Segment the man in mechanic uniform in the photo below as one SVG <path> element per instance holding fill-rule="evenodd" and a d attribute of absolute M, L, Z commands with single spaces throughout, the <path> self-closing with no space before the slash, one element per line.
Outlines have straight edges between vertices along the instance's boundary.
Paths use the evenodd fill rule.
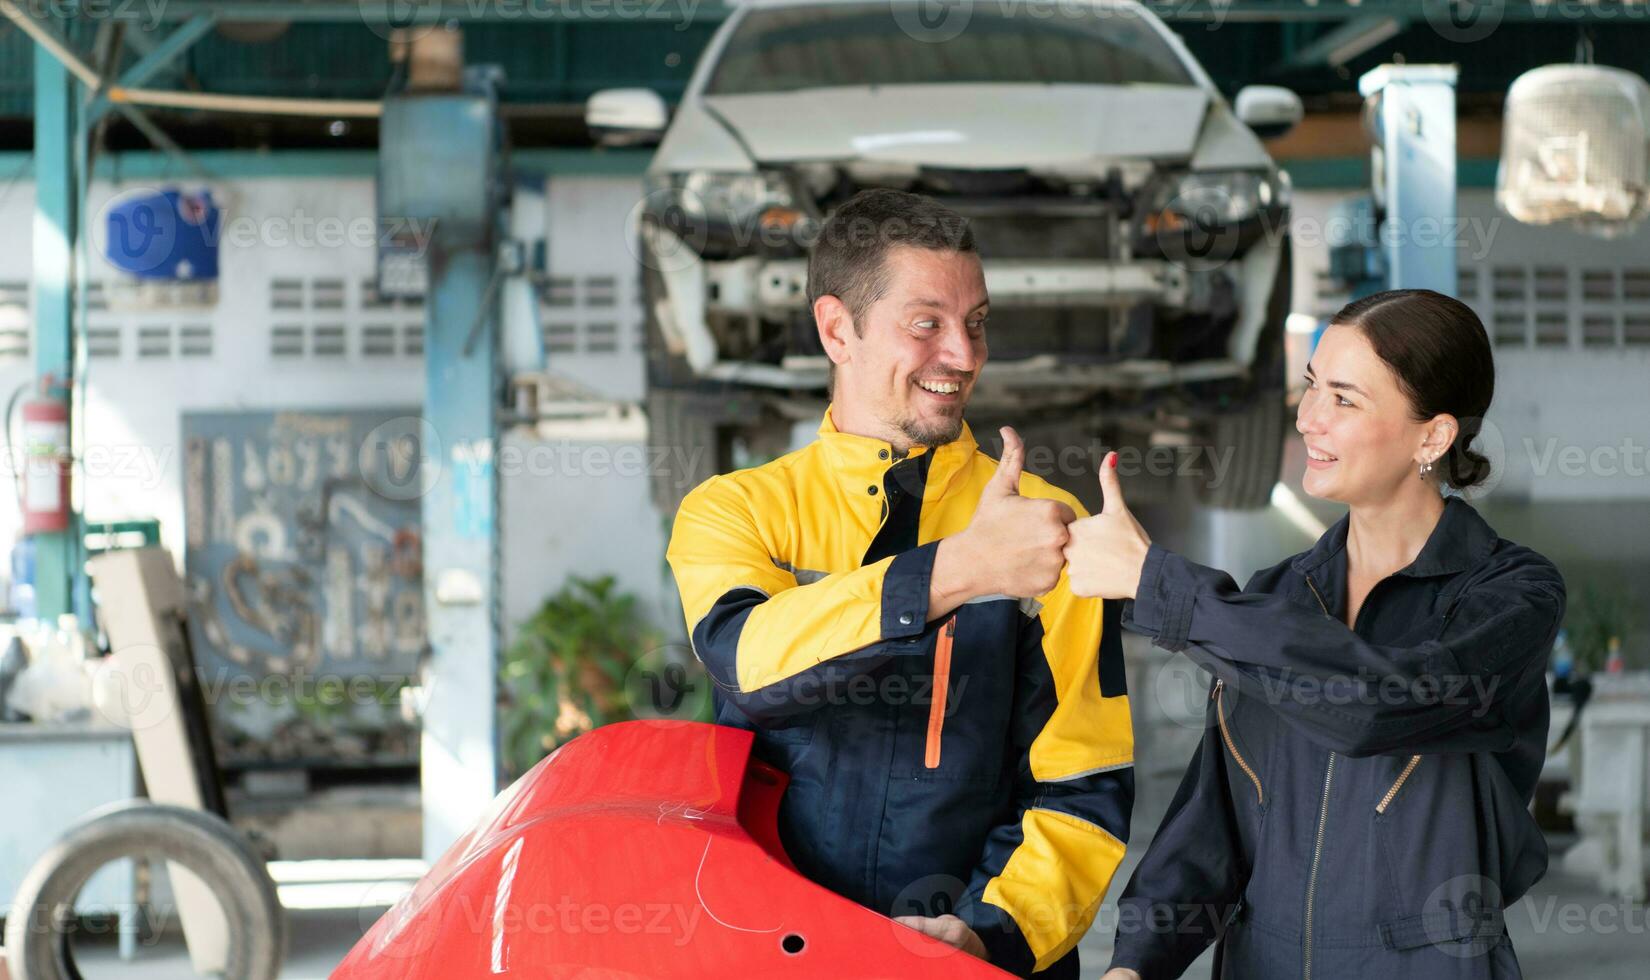
<path fill-rule="evenodd" d="M 832 890 L 1015 974 L 1078 977 L 1077 949 L 1125 852 L 1133 794 L 1132 735 L 1115 604 L 1073 597 L 1062 569 L 1066 526 L 1083 508 L 1073 496 L 1022 470 L 1024 446 L 1007 427 L 1001 464 L 981 453 L 962 415 L 986 358 L 986 284 L 967 221 L 928 197 L 877 189 L 854 196 L 825 223 L 808 267 L 808 292 L 822 345 L 833 364 L 832 397 L 816 442 L 762 466 L 713 477 L 682 501 L 668 551 L 695 651 L 715 683 L 719 722 L 755 731 L 757 754 L 791 774 L 780 815 L 781 839 L 799 870 Z"/>

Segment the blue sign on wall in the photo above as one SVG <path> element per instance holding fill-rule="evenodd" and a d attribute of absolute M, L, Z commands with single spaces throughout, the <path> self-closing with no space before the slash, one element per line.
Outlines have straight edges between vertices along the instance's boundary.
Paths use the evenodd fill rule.
<path fill-rule="evenodd" d="M 147 188 L 119 196 L 106 210 L 106 259 L 116 268 L 139 279 L 174 281 L 210 281 L 218 278 L 218 248 L 222 216 L 209 191 L 187 192 L 172 188 L 156 190 Z"/>

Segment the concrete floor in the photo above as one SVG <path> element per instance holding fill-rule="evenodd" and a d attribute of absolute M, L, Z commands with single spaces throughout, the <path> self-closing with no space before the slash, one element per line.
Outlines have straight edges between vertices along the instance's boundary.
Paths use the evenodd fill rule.
<path fill-rule="evenodd" d="M 286 913 L 289 939 L 280 980 L 324 980 L 366 931 L 414 883 L 424 870 L 422 862 L 405 860 L 376 861 L 284 861 L 271 863 L 271 872 Z M 93 944 L 77 944 L 75 951 L 83 980 L 176 980 L 197 976 L 175 931 L 139 945 L 134 959 L 122 961 L 112 939 Z"/>
<path fill-rule="evenodd" d="M 289 946 L 280 976 L 284 980 L 324 980 L 341 961 L 365 930 L 357 909 L 343 910 L 304 910 L 288 912 Z M 77 962 L 84 980 L 179 980 L 195 976 L 180 942 L 167 940 L 141 949 L 133 960 L 123 962 L 110 944 L 76 950 Z M 377 917 L 368 915 L 367 926 Z"/>

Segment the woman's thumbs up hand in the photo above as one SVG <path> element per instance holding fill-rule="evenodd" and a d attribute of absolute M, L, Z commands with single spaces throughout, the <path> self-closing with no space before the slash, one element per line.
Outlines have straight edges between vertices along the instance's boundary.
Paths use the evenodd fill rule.
<path fill-rule="evenodd" d="M 1068 539 L 1064 550 L 1071 590 L 1078 596 L 1114 599 L 1133 598 L 1137 592 L 1144 563 L 1151 540 L 1128 509 L 1116 471 L 1117 454 L 1113 451 L 1102 462 L 1098 475 L 1104 504 L 1098 514 L 1073 522 L 1067 527 Z"/>

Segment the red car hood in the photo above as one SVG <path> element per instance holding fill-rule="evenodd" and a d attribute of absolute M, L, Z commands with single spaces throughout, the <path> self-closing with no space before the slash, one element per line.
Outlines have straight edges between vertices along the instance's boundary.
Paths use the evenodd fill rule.
<path fill-rule="evenodd" d="M 714 725 L 676 722 L 630 722 L 600 728 L 565 745 L 498 796 L 477 827 L 454 845 L 404 899 L 375 923 L 332 976 L 336 980 L 477 980 L 496 977 L 684 978 L 714 976 L 1000 978 L 1008 975 L 803 879 L 785 857 L 777 832 L 777 808 L 788 777 L 751 757 L 752 733 Z"/>

